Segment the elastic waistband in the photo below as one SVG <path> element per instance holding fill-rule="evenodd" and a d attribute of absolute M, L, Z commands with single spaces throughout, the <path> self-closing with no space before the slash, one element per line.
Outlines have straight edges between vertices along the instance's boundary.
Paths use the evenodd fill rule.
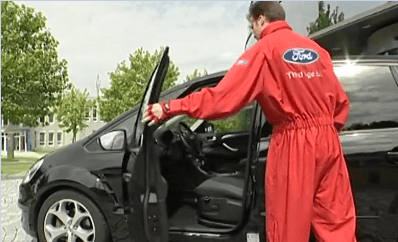
<path fill-rule="evenodd" d="M 274 125 L 273 131 L 274 133 L 281 132 L 286 130 L 307 128 L 332 125 L 334 124 L 333 118 L 329 117 L 313 118 L 300 118 L 298 117 L 294 119 Z"/>

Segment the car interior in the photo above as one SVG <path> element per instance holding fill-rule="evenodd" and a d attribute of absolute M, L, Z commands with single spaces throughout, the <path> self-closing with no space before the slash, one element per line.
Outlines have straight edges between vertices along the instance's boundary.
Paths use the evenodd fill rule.
<path fill-rule="evenodd" d="M 248 146 L 250 135 L 251 120 L 253 105 L 249 105 L 234 116 L 224 120 L 208 121 L 192 119 L 185 115 L 177 116 L 160 126 L 155 132 L 155 141 L 161 152 L 160 160 L 162 176 L 168 181 L 168 195 L 167 202 L 170 230 L 204 232 L 215 232 L 221 229 L 232 229 L 239 223 L 243 213 L 243 197 L 247 165 Z"/>

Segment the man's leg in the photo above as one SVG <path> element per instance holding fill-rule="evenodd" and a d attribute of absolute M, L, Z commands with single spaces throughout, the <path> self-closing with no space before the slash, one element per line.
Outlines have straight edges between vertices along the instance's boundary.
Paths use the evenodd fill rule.
<path fill-rule="evenodd" d="M 308 242 L 310 232 L 313 208 L 314 187 L 315 157 L 315 144 L 316 130 L 312 128 L 286 131 L 278 134 L 273 134 L 267 158 L 265 186 L 266 202 L 266 231 L 268 242 Z"/>
<path fill-rule="evenodd" d="M 330 128 L 329 130 L 325 132 L 322 139 L 318 140 L 317 147 L 319 154 L 329 154 L 326 157 L 322 156 L 317 157 L 316 179 L 317 183 L 316 193 L 314 201 L 314 214 L 312 224 L 317 241 L 322 242 L 333 242 L 337 241 L 352 242 L 356 241 L 355 235 L 356 219 L 355 209 L 350 182 L 348 173 L 339 139 L 334 130 Z"/>

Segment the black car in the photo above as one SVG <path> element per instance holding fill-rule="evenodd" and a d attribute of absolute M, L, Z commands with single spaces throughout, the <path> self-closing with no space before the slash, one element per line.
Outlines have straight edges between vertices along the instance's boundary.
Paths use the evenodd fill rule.
<path fill-rule="evenodd" d="M 192 119 L 185 115 L 177 116 L 160 125 L 148 126 L 141 123 L 142 111 L 148 103 L 185 96 L 202 88 L 216 85 L 227 72 L 221 72 L 205 76 L 183 84 L 161 93 L 161 87 L 169 61 L 167 48 L 153 73 L 140 105 L 121 115 L 98 131 L 79 141 L 45 156 L 32 166 L 19 188 L 19 206 L 22 210 L 22 224 L 25 231 L 40 241 L 137 241 L 246 241 L 251 242 L 264 241 L 264 198 L 263 181 L 268 143 L 273 128 L 266 120 L 259 105 L 255 102 L 245 108 L 235 116 L 225 120 L 209 121 Z M 351 178 L 358 214 L 358 235 L 361 241 L 397 241 L 398 235 L 398 58 L 378 56 L 362 58 L 358 57 L 336 58 L 334 62 L 336 74 L 345 87 L 351 102 L 350 118 L 340 136 Z"/>

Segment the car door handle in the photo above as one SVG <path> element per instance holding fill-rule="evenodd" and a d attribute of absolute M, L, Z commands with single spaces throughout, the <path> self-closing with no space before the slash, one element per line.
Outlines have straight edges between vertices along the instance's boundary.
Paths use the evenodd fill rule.
<path fill-rule="evenodd" d="M 210 138 L 207 138 L 207 141 L 212 142 L 217 140 L 216 136 L 214 136 Z"/>
<path fill-rule="evenodd" d="M 387 152 L 387 154 L 390 158 L 397 159 L 398 159 L 398 152 Z"/>
<path fill-rule="evenodd" d="M 239 150 L 237 148 L 233 148 L 229 146 L 225 143 L 222 143 L 223 146 L 229 150 L 233 152 L 237 152 Z"/>

